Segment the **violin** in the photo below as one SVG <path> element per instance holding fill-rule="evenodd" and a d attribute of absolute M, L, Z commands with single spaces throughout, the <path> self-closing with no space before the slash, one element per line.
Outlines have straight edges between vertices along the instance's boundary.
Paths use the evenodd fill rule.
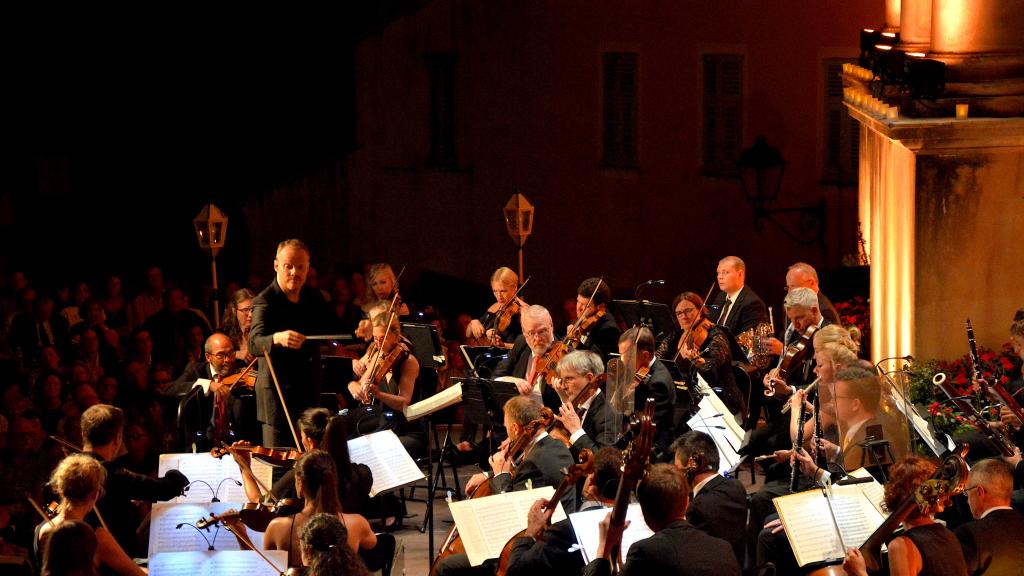
<path fill-rule="evenodd" d="M 807 359 L 813 352 L 812 340 L 819 328 L 816 324 L 807 327 L 803 334 L 786 348 L 779 366 L 775 369 L 765 385 L 764 396 L 769 397 L 775 396 L 777 383 L 787 384 L 787 380 L 794 369 Z"/>
<path fill-rule="evenodd" d="M 378 346 L 374 364 L 363 375 L 359 384 L 368 397 L 367 405 L 373 404 L 373 396 L 368 392 L 371 385 L 378 386 L 383 382 L 387 374 L 392 371 L 393 367 L 407 357 L 410 352 L 407 346 L 403 343 L 399 341 L 388 353 L 382 353 L 382 349 Z"/>
<path fill-rule="evenodd" d="M 268 465 L 275 467 L 291 467 L 304 453 L 296 449 L 277 449 L 259 446 L 243 446 L 221 447 L 213 447 L 209 454 L 215 458 L 221 458 L 232 450 L 249 451 L 252 457 Z"/>
<path fill-rule="evenodd" d="M 574 410 L 579 410 L 583 402 L 591 396 L 607 379 L 607 374 L 603 373 L 598 375 L 579 390 L 568 402 L 572 406 Z M 563 423 L 556 419 L 548 431 L 550 435 L 563 442 L 568 446 L 573 445 L 570 441 L 571 435 Z"/>
<path fill-rule="evenodd" d="M 491 345 L 496 346 L 500 345 L 499 335 L 507 330 L 513 318 L 520 313 L 522 307 L 527 306 L 527 303 L 518 297 L 520 293 L 528 283 L 532 277 L 528 277 L 518 288 L 511 298 L 499 307 L 494 313 L 490 326 L 493 331 L 491 338 Z"/>
<path fill-rule="evenodd" d="M 238 519 L 250 529 L 259 532 L 265 532 L 270 522 L 276 517 L 289 516 L 301 511 L 304 506 L 304 500 L 296 498 L 284 498 L 271 505 L 260 503 L 244 503 L 241 510 L 234 510 L 219 514 L 210 513 L 209 517 L 203 518 L 196 522 L 196 528 L 203 530 L 209 527 Z"/>
<path fill-rule="evenodd" d="M 229 390 L 237 386 L 250 390 L 254 390 L 257 378 L 257 374 L 248 367 L 242 371 L 225 377 L 218 378 L 219 382 Z"/>
<path fill-rule="evenodd" d="M 542 508 L 545 519 L 545 525 L 549 524 L 552 517 L 562 497 L 569 488 L 574 486 L 584 477 L 593 473 L 594 465 L 592 452 L 588 449 L 582 449 L 579 455 L 579 463 L 571 465 L 564 473 L 565 475 L 553 494 Z M 507 541 L 502 550 L 499 560 L 496 576 L 505 576 L 507 572 L 511 554 L 515 541 L 527 535 L 527 529 L 523 529 Z"/>

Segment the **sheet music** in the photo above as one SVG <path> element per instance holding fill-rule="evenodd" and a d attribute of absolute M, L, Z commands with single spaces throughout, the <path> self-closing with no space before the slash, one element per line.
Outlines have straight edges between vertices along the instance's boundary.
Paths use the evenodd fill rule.
<path fill-rule="evenodd" d="M 584 558 L 584 563 L 588 564 L 596 557 L 600 541 L 599 523 L 610 512 L 611 508 L 596 508 L 588 511 L 574 513 L 569 516 Z M 621 557 L 624 561 L 631 546 L 636 542 L 652 536 L 654 532 L 645 524 L 639 503 L 633 503 L 628 506 L 626 517 L 630 524 L 623 533 L 621 549 Z"/>
<path fill-rule="evenodd" d="M 867 483 L 852 485 L 858 488 L 884 518 L 888 516 L 884 508 L 884 487 L 874 479 L 868 471 L 864 468 L 860 468 L 849 473 L 849 476 L 860 478 L 871 478 L 871 482 Z"/>
<path fill-rule="evenodd" d="M 209 389 L 211 384 L 211 380 L 203 378 L 199 378 L 201 379 L 197 379 L 193 387 L 198 386 L 202 388 L 204 396 L 209 394 Z"/>
<path fill-rule="evenodd" d="M 187 503 L 179 504 L 158 502 L 153 504 L 150 519 L 151 524 L 149 538 L 149 555 L 168 552 L 184 552 L 207 551 L 208 545 L 203 535 L 213 544 L 216 550 L 237 550 L 246 549 L 239 545 L 235 536 L 223 528 L 212 527 L 201 534 L 190 526 L 183 525 L 179 530 L 176 526 L 181 523 L 195 524 L 198 520 L 208 517 L 210 513 L 220 514 L 230 509 L 240 510 L 243 504 L 238 502 L 224 502 L 200 504 Z M 250 529 L 246 531 L 255 546 L 262 549 L 264 534 Z"/>
<path fill-rule="evenodd" d="M 719 473 L 732 472 L 737 468 L 742 458 L 737 452 L 742 444 L 745 432 L 718 396 L 698 374 L 698 388 L 704 395 L 698 406 L 698 412 L 688 420 L 688 424 L 692 430 L 699 430 L 711 436 L 719 450 Z"/>
<path fill-rule="evenodd" d="M 287 570 L 288 552 L 277 550 L 262 552 L 277 568 L 272 567 L 255 552 L 250 550 L 236 551 L 166 552 L 150 557 L 148 567 L 150 576 L 215 576 L 245 574 L 247 576 L 279 576 L 281 570 Z"/>
<path fill-rule="evenodd" d="M 867 539 L 884 521 L 884 517 L 875 507 L 858 485 L 832 486 L 831 507 L 820 489 L 778 497 L 773 500 L 777 509 L 799 565 L 804 566 L 810 563 L 844 558 L 846 548 L 861 546 Z M 833 512 L 840 532 L 836 531 L 830 519 Z"/>
<path fill-rule="evenodd" d="M 411 421 L 435 412 L 462 401 L 462 387 L 461 383 L 457 383 L 428 398 L 414 404 L 407 406 L 404 413 L 407 420 Z"/>
<path fill-rule="evenodd" d="M 903 414 L 922 440 L 932 451 L 937 456 L 941 456 L 947 451 L 953 451 L 956 447 L 954 442 L 947 434 L 937 433 L 928 421 L 922 417 L 915 406 L 907 403 L 901 391 L 895 386 L 890 385 L 886 388 L 893 399 L 893 403 L 899 411 Z M 936 438 L 936 433 L 943 438 L 944 442 Z"/>
<path fill-rule="evenodd" d="M 554 487 L 549 486 L 530 490 L 510 492 L 479 498 L 449 503 L 450 509 L 472 566 L 478 566 L 486 560 L 500 556 L 502 547 L 517 533 L 527 527 L 527 517 L 530 507 L 539 499 L 550 499 L 556 491 Z M 559 503 L 552 517 L 552 522 L 559 521 L 567 517 Z"/>
<path fill-rule="evenodd" d="M 417 481 L 426 477 L 406 451 L 393 431 L 386 430 L 348 440 L 348 447 L 351 461 L 368 466 L 372 472 L 373 484 L 370 493 L 370 497 Z"/>
<path fill-rule="evenodd" d="M 241 482 L 242 475 L 237 463 L 228 455 L 218 459 L 213 457 L 208 453 L 174 453 L 159 455 L 159 475 L 163 477 L 169 469 L 176 469 L 186 476 L 191 483 L 184 495 L 171 500 L 172 503 L 208 503 L 214 498 L 214 491 L 218 491 L 216 495 L 220 501 L 245 502 L 249 501 L 243 487 L 230 480 L 224 480 L 230 478 Z M 254 474 L 268 490 L 272 484 L 272 468 L 268 465 L 253 459 L 251 465 Z"/>

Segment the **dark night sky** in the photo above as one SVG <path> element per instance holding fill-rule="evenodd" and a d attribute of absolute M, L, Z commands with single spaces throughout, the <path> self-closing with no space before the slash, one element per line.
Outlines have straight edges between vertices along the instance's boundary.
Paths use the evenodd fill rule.
<path fill-rule="evenodd" d="M 78 21 L 29 23 L 21 33 L 7 72 L 8 99 L 2 106 L 0 195 L 13 199 L 0 223 L 0 237 L 9 249 L 0 261 L 4 268 L 36 268 L 43 277 L 52 273 L 95 276 L 117 269 L 140 269 L 147 260 L 165 263 L 173 270 L 176 262 L 201 258 L 191 232 L 191 220 L 208 200 L 238 216 L 229 226 L 231 235 L 222 266 L 240 274 L 247 259 L 242 250 L 230 250 L 232 241 L 244 243 L 248 231 L 241 225 L 240 208 L 245 199 L 268 191 L 275 185 L 308 174 L 340 158 L 354 145 L 352 47 L 357 39 L 423 2 L 398 2 L 352 3 L 345 14 L 305 14 L 300 25 L 289 25 L 286 15 L 268 14 L 243 26 L 242 15 L 215 25 L 204 15 L 185 22 L 127 26 L 115 25 L 94 16 Z"/>

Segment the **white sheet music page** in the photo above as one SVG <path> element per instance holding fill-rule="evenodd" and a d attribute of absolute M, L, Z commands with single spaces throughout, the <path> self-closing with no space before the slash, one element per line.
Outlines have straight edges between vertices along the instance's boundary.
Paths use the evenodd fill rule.
<path fill-rule="evenodd" d="M 457 383 L 432 396 L 414 404 L 407 406 L 404 412 L 405 417 L 408 421 L 412 421 L 458 403 L 462 401 L 462 387 L 461 383 Z"/>
<path fill-rule="evenodd" d="M 247 502 L 244 487 L 240 486 L 242 475 L 237 463 L 228 454 L 219 459 L 213 457 L 208 453 L 173 453 L 159 455 L 159 475 L 163 477 L 169 469 L 177 469 L 188 478 L 190 484 L 184 495 L 169 501 L 175 503 L 194 503 L 211 502 L 215 494 L 220 501 Z M 268 489 L 272 484 L 272 467 L 254 459 L 251 465 L 254 474 Z"/>
<path fill-rule="evenodd" d="M 586 564 L 595 559 L 600 541 L 599 523 L 610 512 L 611 508 L 596 508 L 580 512 L 574 513 L 569 516 Z M 625 559 L 631 546 L 636 542 L 652 536 L 653 532 L 645 523 L 638 502 L 628 505 L 626 517 L 630 524 L 623 533 L 621 549 L 621 558 Z"/>
<path fill-rule="evenodd" d="M 527 517 L 530 507 L 539 499 L 551 499 L 556 488 L 548 486 L 535 489 L 503 493 L 485 497 L 454 502 L 449 504 L 454 519 L 471 565 L 476 567 L 489 558 L 497 558 L 505 544 L 517 533 L 527 527 Z M 566 517 L 560 503 L 552 517 L 552 522 L 556 522 Z"/>
<path fill-rule="evenodd" d="M 183 524 L 196 524 L 198 520 L 209 517 L 209 513 L 220 514 L 230 509 L 239 510 L 243 504 L 238 502 L 224 502 L 200 504 L 187 503 L 179 504 L 159 502 L 153 504 L 150 519 L 149 556 L 165 552 L 181 552 L 206 551 L 209 545 L 204 537 L 212 543 L 216 550 L 237 550 L 246 549 L 238 544 L 236 537 L 222 527 L 211 527 L 201 533 L 190 526 Z M 264 534 L 248 529 L 247 533 L 254 545 L 261 548 Z M 176 527 L 182 523 L 181 529 Z"/>
<path fill-rule="evenodd" d="M 415 482 L 426 477 L 406 451 L 393 431 L 387 430 L 355 438 L 347 441 L 351 462 L 363 464 L 369 467 L 372 473 L 373 484 L 369 495 L 373 496 Z"/>
<path fill-rule="evenodd" d="M 887 518 L 888 514 L 884 509 L 884 487 L 875 479 L 871 475 L 865 468 L 860 468 L 849 473 L 849 476 L 860 478 L 871 478 L 871 482 L 867 483 L 852 485 L 858 488 L 877 510 L 880 515 Z"/>
<path fill-rule="evenodd" d="M 778 497 L 773 500 L 793 549 L 799 565 L 804 566 L 810 563 L 844 558 L 845 548 L 861 546 L 874 531 L 883 523 L 885 518 L 858 485 L 832 486 L 831 506 L 819 489 Z M 833 513 L 841 534 L 841 540 L 832 522 Z"/>
<path fill-rule="evenodd" d="M 741 457 L 737 452 L 742 443 L 745 432 L 721 400 L 698 374 L 699 381 L 698 385 L 699 389 L 704 395 L 698 406 L 698 412 L 688 420 L 688 424 L 692 430 L 698 430 L 711 436 L 719 450 L 719 473 L 731 472 L 738 467 Z"/>
<path fill-rule="evenodd" d="M 275 566 L 270 565 L 253 550 L 239 551 L 166 552 L 150 557 L 148 571 L 151 576 L 233 576 L 243 574 L 247 576 L 278 576 L 282 571 L 287 569 L 288 552 L 276 550 L 262 552 Z"/>

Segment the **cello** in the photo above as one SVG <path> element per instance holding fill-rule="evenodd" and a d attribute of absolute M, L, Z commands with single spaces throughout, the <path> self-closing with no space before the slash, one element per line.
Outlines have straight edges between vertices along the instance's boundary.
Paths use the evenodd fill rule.
<path fill-rule="evenodd" d="M 553 413 L 548 407 L 542 407 L 538 418 L 526 424 L 520 434 L 505 446 L 505 460 L 512 463 L 511 476 L 515 479 L 515 467 L 517 463 L 517 457 L 524 455 L 526 448 L 541 429 L 549 427 L 553 419 Z M 437 570 L 440 564 L 445 558 L 465 552 L 465 546 L 458 532 L 457 526 L 453 526 L 443 543 L 441 548 L 431 565 L 429 576 L 436 576 Z M 480 484 L 468 498 L 473 499 L 494 495 L 490 482 L 486 481 Z"/>
<path fill-rule="evenodd" d="M 545 525 L 549 524 L 552 516 L 556 510 L 562 497 L 568 489 L 574 486 L 584 477 L 592 473 L 594 468 L 593 455 L 589 449 L 582 449 L 579 455 L 579 463 L 571 466 L 564 472 L 565 476 L 556 489 L 554 493 L 542 507 Z M 503 548 L 500 556 L 496 576 L 505 576 L 507 572 L 511 553 L 516 540 L 526 536 L 527 529 L 523 529 L 510 538 Z"/>
<path fill-rule="evenodd" d="M 631 495 L 646 473 L 649 460 L 653 447 L 653 442 L 656 425 L 653 420 L 655 407 L 655 402 L 653 398 L 648 398 L 643 410 L 639 415 L 636 425 L 639 429 L 623 453 L 622 473 L 611 513 L 610 528 L 616 528 L 621 530 L 625 523 L 627 510 Z M 623 561 L 621 554 L 621 546 L 615 546 L 608 552 L 613 574 L 621 572 Z"/>

